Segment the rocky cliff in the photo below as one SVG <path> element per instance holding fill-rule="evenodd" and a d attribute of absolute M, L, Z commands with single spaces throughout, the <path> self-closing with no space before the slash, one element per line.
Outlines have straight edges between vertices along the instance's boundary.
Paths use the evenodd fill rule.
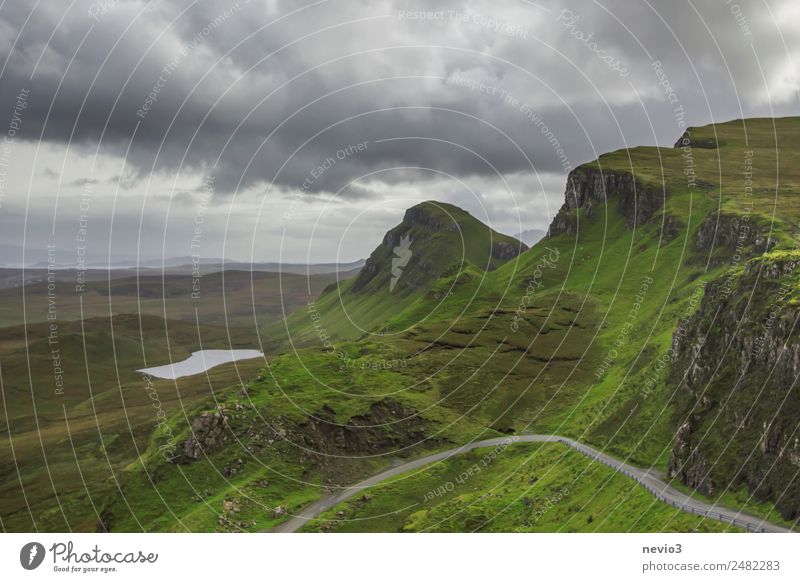
<path fill-rule="evenodd" d="M 708 285 L 700 308 L 694 316 L 680 324 L 673 337 L 673 363 L 670 381 L 679 387 L 678 424 L 669 463 L 669 475 L 706 494 L 716 494 L 745 485 L 758 499 L 772 501 L 786 519 L 796 519 L 800 514 L 800 401 L 795 385 L 800 371 L 800 331 L 797 327 L 797 303 L 800 298 L 796 277 L 800 253 L 783 251 L 752 258 L 741 268 L 733 269 Z"/>
<path fill-rule="evenodd" d="M 749 256 L 755 256 L 773 249 L 779 242 L 769 223 L 746 215 L 740 215 L 725 213 L 718 213 L 706 217 L 700 225 L 695 238 L 695 250 L 702 251 L 701 256 L 705 257 L 713 253 L 712 264 L 720 264 L 731 259 L 737 253 Z"/>
<path fill-rule="evenodd" d="M 649 220 L 662 208 L 664 199 L 664 191 L 648 184 L 638 182 L 631 173 L 616 171 L 604 171 L 592 165 L 586 165 L 575 169 L 568 176 L 565 194 L 565 201 L 549 228 L 548 236 L 567 235 L 574 235 L 578 232 L 579 216 L 592 218 L 596 206 L 609 202 L 609 208 L 613 208 L 623 217 L 628 228 L 632 228 Z"/>
<path fill-rule="evenodd" d="M 766 129 L 763 139 L 749 141 L 745 150 L 736 123 L 717 131 L 693 127 L 674 144 L 679 152 L 660 151 L 649 165 L 641 161 L 656 152 L 636 151 L 632 170 L 625 169 L 631 162 L 629 156 L 611 156 L 575 169 L 568 177 L 564 204 L 552 222 L 548 236 L 576 236 L 597 221 L 621 219 L 627 228 L 660 228 L 662 246 L 683 232 L 688 237 L 680 261 L 687 269 L 686 284 L 701 276 L 707 281 L 701 305 L 690 318 L 670 323 L 673 339 L 664 393 L 676 410 L 669 430 L 673 436 L 668 471 L 685 485 L 712 496 L 745 488 L 757 499 L 772 502 L 787 520 L 800 518 L 800 403 L 794 383 L 800 374 L 800 333 L 796 327 L 797 307 L 800 302 L 800 250 L 790 250 L 792 233 L 796 233 L 796 190 L 789 186 L 778 197 L 772 192 L 775 170 L 767 151 L 772 145 Z M 665 209 L 665 198 L 674 193 L 687 213 L 682 215 L 691 227 Z M 794 184 L 789 163 L 782 164 L 783 183 Z M 634 395 L 624 419 L 632 409 L 646 409 L 646 405 Z M 667 188 L 655 183 L 653 168 L 658 166 Z M 764 166 L 753 171 L 747 160 L 766 161 Z M 689 168 L 694 185 L 685 193 Z M 636 178 L 639 170 L 648 179 Z M 791 155 L 787 146 L 781 156 Z M 754 185 L 761 178 L 761 191 Z"/>

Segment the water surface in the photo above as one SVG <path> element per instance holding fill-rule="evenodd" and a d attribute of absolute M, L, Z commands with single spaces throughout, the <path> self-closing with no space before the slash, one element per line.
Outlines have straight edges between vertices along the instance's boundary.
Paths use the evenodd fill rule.
<path fill-rule="evenodd" d="M 196 351 L 185 360 L 164 365 L 137 370 L 139 372 L 162 379 L 173 379 L 198 374 L 219 365 L 236 361 L 263 357 L 263 353 L 257 350 L 249 349 L 241 349 L 227 350 L 212 349 Z"/>

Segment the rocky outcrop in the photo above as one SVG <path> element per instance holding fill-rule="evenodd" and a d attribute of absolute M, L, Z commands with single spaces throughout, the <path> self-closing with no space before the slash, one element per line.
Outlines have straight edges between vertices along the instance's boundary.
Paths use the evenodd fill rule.
<path fill-rule="evenodd" d="M 428 438 L 429 424 L 413 407 L 404 405 L 391 398 L 386 398 L 372 404 L 364 413 L 341 420 L 330 405 L 324 405 L 302 420 L 281 415 L 269 416 L 266 410 L 258 410 L 250 403 L 237 403 L 230 407 L 201 413 L 192 420 L 191 434 L 180 444 L 172 462 L 184 464 L 200 461 L 213 454 L 214 471 L 229 479 L 245 474 L 251 466 L 250 459 L 259 457 L 269 451 L 271 455 L 287 455 L 322 478 L 325 484 L 343 484 L 364 476 L 364 471 L 373 469 L 375 457 L 385 454 L 403 457 L 422 448 L 426 449 L 443 444 L 442 438 Z"/>
<path fill-rule="evenodd" d="M 431 202 L 423 204 L 417 205 L 406 210 L 403 220 L 403 223 L 409 226 L 417 226 L 433 230 L 445 230 L 457 231 L 459 227 L 457 217 L 447 212 L 446 205 Z M 442 212 L 431 212 L 432 207 Z M 389 241 L 389 244 L 396 244 L 396 241 Z"/>
<path fill-rule="evenodd" d="M 705 295 L 696 314 L 679 325 L 673 337 L 671 383 L 678 386 L 676 431 L 669 461 L 669 474 L 688 486 L 709 494 L 746 486 L 757 499 L 772 501 L 786 519 L 796 519 L 800 514 L 800 400 L 795 384 L 800 374 L 800 331 L 797 326 L 795 304 L 799 294 L 794 281 L 800 253 L 773 252 L 763 257 L 749 260 L 743 269 L 731 270 L 706 286 Z"/>
<path fill-rule="evenodd" d="M 210 412 L 206 411 L 195 417 L 192 423 L 190 436 L 179 445 L 177 454 L 174 458 L 174 462 L 185 463 L 198 460 L 204 455 L 219 449 L 227 442 L 229 434 L 227 417 L 223 411 Z"/>
<path fill-rule="evenodd" d="M 662 225 L 661 237 L 660 240 L 662 245 L 666 245 L 677 237 L 685 228 L 684 222 L 672 215 L 667 214 L 664 218 Z"/>
<path fill-rule="evenodd" d="M 311 414 L 305 422 L 299 422 L 282 417 L 272 418 L 269 423 L 271 434 L 268 442 L 275 442 L 275 446 L 286 446 L 304 466 L 322 476 L 322 482 L 330 484 L 343 484 L 364 476 L 364 470 L 370 471 L 374 461 L 382 455 L 405 457 L 413 452 L 441 445 L 444 439 L 428 437 L 430 425 L 413 407 L 405 406 L 392 398 L 386 398 L 371 405 L 367 412 L 342 420 L 328 404 Z"/>
<path fill-rule="evenodd" d="M 576 235 L 578 227 L 578 210 L 582 209 L 585 216 L 592 217 L 595 205 L 609 203 L 623 217 L 628 228 L 632 228 L 649 220 L 660 210 L 663 204 L 664 191 L 638 182 L 631 173 L 613 171 L 603 171 L 592 166 L 582 166 L 572 171 L 568 176 L 564 203 L 549 228 L 548 236 L 567 235 Z"/>
<path fill-rule="evenodd" d="M 372 405 L 368 413 L 351 417 L 346 423 L 336 423 L 335 412 L 327 405 L 315 413 L 314 417 L 292 429 L 293 437 L 321 460 L 330 455 L 362 455 L 394 450 L 418 443 L 425 438 L 425 422 L 414 409 L 405 407 L 393 399 L 385 399 Z"/>
<path fill-rule="evenodd" d="M 691 134 L 691 129 L 685 131 L 673 146 L 675 149 L 684 148 L 717 149 L 719 145 L 718 141 L 712 137 L 693 137 Z"/>
<path fill-rule="evenodd" d="M 748 215 L 736 215 L 725 213 L 711 215 L 705 218 L 698 229 L 695 241 L 695 249 L 699 251 L 717 251 L 717 262 L 724 260 L 737 253 L 750 257 L 771 250 L 779 241 L 771 234 L 769 225 L 763 223 Z"/>

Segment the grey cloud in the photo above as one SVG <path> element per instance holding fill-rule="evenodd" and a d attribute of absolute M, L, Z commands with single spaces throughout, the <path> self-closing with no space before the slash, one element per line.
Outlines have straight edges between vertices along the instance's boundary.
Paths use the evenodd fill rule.
<path fill-rule="evenodd" d="M 616 0 L 599 4 L 572 1 L 549 5 L 551 13 L 524 2 L 449 2 L 436 5 L 447 17 L 422 21 L 398 15 L 427 5 L 407 2 L 330 2 L 304 9 L 291 2 L 167 1 L 145 8 L 144 2 L 119 2 L 94 19 L 89 17 L 90 1 L 80 0 L 70 9 L 67 3 L 38 4 L 24 29 L 30 6 L 7 2 L 0 13 L 3 28 L 19 33 L 0 82 L 0 111 L 10 111 L 21 87 L 32 90 L 21 136 L 127 157 L 127 184 L 155 172 L 213 173 L 218 193 L 256 185 L 302 190 L 307 194 L 337 191 L 351 181 L 384 169 L 379 179 L 392 183 L 427 177 L 417 166 L 463 177 L 530 171 L 528 157 L 538 172 L 559 173 L 566 169 L 553 145 L 519 105 L 526 104 L 554 134 L 572 166 L 608 149 L 654 142 L 672 143 L 679 132 L 655 80 L 650 61 L 661 60 L 693 124 L 748 115 L 797 112 L 797 95 L 776 93 L 777 103 L 767 103 L 758 60 L 773 81 L 798 53 L 798 26 L 772 20 L 769 11 L 742 2 L 752 37 L 746 37 L 727 4 L 713 3 L 698 8 L 706 24 L 699 20 L 688 2 L 651 3 Z M 608 54 L 617 56 L 631 72 L 626 78 L 613 72 L 573 34 L 575 29 L 589 35 Z M 451 83 L 455 76 L 487 84 L 520 103 Z M 524 34 L 503 34 L 481 20 L 481 15 L 520 27 Z M 367 141 L 367 150 L 337 160 L 341 148 Z M 571 30 L 557 19 L 561 7 L 580 17 Z M 364 187 L 348 187 L 341 196 L 365 196 Z M 775 14 L 790 1 L 769 3 Z M 781 32 L 790 52 L 775 39 Z M 312 173 L 322 165 L 330 166 L 316 176 Z"/>
<path fill-rule="evenodd" d="M 69 183 L 70 186 L 82 187 L 88 185 L 92 185 L 97 183 L 96 179 L 88 177 L 82 177 L 74 180 Z"/>

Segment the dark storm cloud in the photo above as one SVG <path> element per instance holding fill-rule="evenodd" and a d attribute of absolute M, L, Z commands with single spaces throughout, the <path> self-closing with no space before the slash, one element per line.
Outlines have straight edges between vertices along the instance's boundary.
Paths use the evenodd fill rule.
<path fill-rule="evenodd" d="M 20 89 L 30 89 L 29 105 L 24 115 L 22 137 L 126 157 L 130 181 L 155 171 L 213 172 L 216 192 L 230 192 L 237 187 L 274 182 L 278 188 L 336 192 L 354 179 L 380 171 L 380 180 L 388 183 L 426 175 L 417 166 L 457 176 L 485 176 L 526 171 L 532 161 L 537 171 L 562 172 L 609 149 L 652 142 L 672 143 L 679 133 L 651 63 L 660 60 L 691 124 L 755 114 L 796 113 L 797 97 L 792 55 L 797 55 L 797 29 L 776 21 L 787 2 L 744 3 L 736 14 L 726 2 L 706 3 L 698 16 L 687 2 L 542 3 L 543 9 L 524 2 L 441 2 L 430 16 L 419 15 L 426 3 L 325 1 L 303 7 L 291 2 L 172 1 L 154 3 L 81 0 L 75 3 L 40 3 L 35 7 L 7 2 L 0 11 L 6 64 L 0 85 L 0 111 L 11 111 Z M 617 59 L 629 74 L 623 76 L 603 62 L 600 54 Z M 364 196 L 365 189 L 343 189 L 342 196 Z"/>

